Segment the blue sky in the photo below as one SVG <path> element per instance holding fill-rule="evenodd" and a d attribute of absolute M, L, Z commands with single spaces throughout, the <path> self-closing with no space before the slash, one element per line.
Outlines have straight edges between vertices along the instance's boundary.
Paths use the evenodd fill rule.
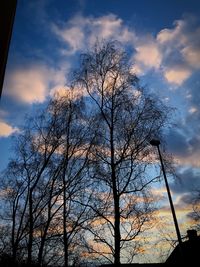
<path fill-rule="evenodd" d="M 174 118 L 176 125 L 166 133 L 167 145 L 167 150 L 172 153 L 177 162 L 177 173 L 180 177 L 179 182 L 171 181 L 171 186 L 179 213 L 187 203 L 188 210 L 183 211 L 185 217 L 191 208 L 190 201 L 193 188 L 200 188 L 200 70 L 200 2 L 196 0 L 96 0 L 19 0 L 15 20 L 2 96 L 0 104 L 0 146 L 1 150 L 0 169 L 4 169 L 10 155 L 11 142 L 12 136 L 18 133 L 24 122 L 25 115 L 33 113 L 41 105 L 56 91 L 68 83 L 68 73 L 77 66 L 79 54 L 93 44 L 97 38 L 112 39 L 117 39 L 129 50 L 130 60 L 134 65 L 133 70 L 141 78 L 141 83 L 155 93 L 170 106 L 177 108 Z"/>

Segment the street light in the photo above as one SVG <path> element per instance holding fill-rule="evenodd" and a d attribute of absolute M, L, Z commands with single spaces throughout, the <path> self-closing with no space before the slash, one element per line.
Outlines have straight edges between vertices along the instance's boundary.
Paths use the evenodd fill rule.
<path fill-rule="evenodd" d="M 168 196 L 170 204 L 172 214 L 176 231 L 177 236 L 180 249 L 181 255 L 182 253 L 182 241 L 179 228 L 178 223 L 176 216 L 174 207 L 170 191 L 167 179 L 163 162 L 159 146 L 161 141 L 154 139 L 150 141 L 150 143 L 152 146 L 156 146 L 158 151 L 160 161 L 163 174 L 167 191 Z"/>

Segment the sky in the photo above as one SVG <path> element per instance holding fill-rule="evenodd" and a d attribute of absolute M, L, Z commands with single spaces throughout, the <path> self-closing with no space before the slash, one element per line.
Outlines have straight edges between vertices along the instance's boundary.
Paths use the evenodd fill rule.
<path fill-rule="evenodd" d="M 37 108 L 43 105 L 53 93 L 68 83 L 70 71 L 77 66 L 80 53 L 88 49 L 98 39 L 115 39 L 121 42 L 129 52 L 130 60 L 133 64 L 133 70 L 139 77 L 142 85 L 155 94 L 168 105 L 176 108 L 174 115 L 174 125 L 166 133 L 166 150 L 173 155 L 176 162 L 176 173 L 179 179 L 170 179 L 170 185 L 182 235 L 190 225 L 189 215 L 192 211 L 191 201 L 194 195 L 194 190 L 200 189 L 200 70 L 200 1 L 196 0 L 65 0 L 18 0 L 18 4 L 15 19 L 10 47 L 2 96 L 0 102 L 0 147 L 1 151 L 0 170 L 4 169 L 11 155 L 12 137 L 18 133 L 22 127 L 27 114 L 34 114 Z M 156 194 L 165 195 L 164 183 L 155 189 Z M 162 207 L 162 214 L 169 216 L 169 209 L 166 201 L 166 206 Z"/>

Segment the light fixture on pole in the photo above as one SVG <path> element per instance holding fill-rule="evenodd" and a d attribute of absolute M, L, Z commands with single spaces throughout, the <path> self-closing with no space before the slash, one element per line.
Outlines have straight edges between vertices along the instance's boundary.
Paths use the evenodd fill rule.
<path fill-rule="evenodd" d="M 170 204 L 172 214 L 176 231 L 176 232 L 181 253 L 182 253 L 182 241 L 179 228 L 173 203 L 169 187 L 168 183 L 164 166 L 163 162 L 162 157 L 159 146 L 161 141 L 154 139 L 150 141 L 150 143 L 152 146 L 156 146 L 158 151 L 160 161 L 163 174 L 167 191 L 168 196 Z"/>

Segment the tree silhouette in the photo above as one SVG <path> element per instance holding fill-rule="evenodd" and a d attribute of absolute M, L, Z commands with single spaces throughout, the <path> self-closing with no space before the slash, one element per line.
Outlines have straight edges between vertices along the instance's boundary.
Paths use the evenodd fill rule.
<path fill-rule="evenodd" d="M 11 247 L 13 262 L 20 258 L 21 253 L 27 260 L 27 264 L 30 265 L 35 261 L 40 266 L 42 266 L 49 260 L 51 248 L 55 250 L 52 246 L 61 246 L 64 252 L 65 266 L 68 266 L 70 260 L 68 255 L 70 250 L 70 246 L 74 246 L 74 241 L 82 226 L 87 219 L 86 213 L 88 209 L 84 206 L 77 206 L 77 199 L 79 202 L 88 201 L 84 197 L 84 192 L 86 187 L 89 182 L 87 179 L 87 172 L 88 156 L 90 145 L 86 139 L 88 139 L 87 125 L 81 120 L 83 113 L 81 98 L 77 99 L 73 94 L 72 89 L 65 89 L 68 90 L 65 97 L 55 96 L 49 103 L 46 109 L 41 111 L 36 117 L 29 119 L 23 132 L 17 136 L 15 146 L 15 158 L 11 160 L 4 174 L 4 183 L 2 187 L 5 190 L 4 199 L 8 208 L 8 218 L 10 222 Z M 49 252 L 44 256 L 46 248 Z M 62 237 L 63 243 L 59 242 Z"/>
<path fill-rule="evenodd" d="M 82 55 L 80 68 L 75 75 L 75 84 L 89 95 L 92 108 L 93 124 L 92 126 L 95 132 L 95 139 L 93 145 L 93 165 L 94 179 L 96 183 L 94 198 L 92 202 L 92 209 L 97 213 L 96 223 L 96 227 L 90 227 L 90 231 L 93 235 L 95 243 L 104 243 L 103 252 L 98 249 L 97 246 L 93 246 L 93 251 L 102 254 L 110 261 L 114 260 L 114 264 L 120 264 L 120 256 L 123 250 L 128 251 L 128 242 L 131 242 L 131 253 L 130 262 L 136 250 L 134 250 L 138 246 L 132 241 L 150 224 L 153 210 L 152 203 L 152 199 L 149 189 L 149 184 L 155 179 L 147 176 L 148 164 L 150 160 L 151 151 L 149 146 L 149 142 L 154 136 L 159 136 L 167 120 L 167 115 L 168 109 L 159 100 L 139 86 L 138 78 L 132 73 L 127 54 L 116 42 L 105 42 L 101 43 L 97 42 L 93 49 L 87 53 Z"/>
<path fill-rule="evenodd" d="M 138 78 L 132 72 L 132 67 L 129 63 L 128 56 L 118 42 L 97 42 L 91 50 L 81 56 L 80 67 L 75 73 L 70 87 L 65 89 L 63 94 L 55 94 L 45 108 L 34 117 L 29 119 L 23 130 L 16 136 L 15 155 L 10 161 L 6 170 L 2 175 L 3 179 L 1 189 L 3 193 L 1 197 L 5 205 L 1 211 L 3 220 L 9 222 L 6 229 L 3 223 L 0 228 L 7 231 L 7 238 L 2 233 L 0 237 L 2 253 L 10 249 L 11 258 L 13 262 L 23 261 L 30 265 L 35 262 L 40 266 L 54 264 L 68 266 L 74 263 L 92 259 L 92 254 L 101 261 L 102 257 L 108 261 L 118 265 L 121 261 L 132 262 L 134 256 L 141 251 L 140 234 L 151 227 L 153 222 L 154 204 L 154 199 L 151 193 L 151 184 L 156 178 L 149 172 L 152 161 L 152 149 L 148 142 L 155 137 L 162 138 L 162 130 L 168 122 L 169 109 L 158 99 L 140 86 Z"/>

